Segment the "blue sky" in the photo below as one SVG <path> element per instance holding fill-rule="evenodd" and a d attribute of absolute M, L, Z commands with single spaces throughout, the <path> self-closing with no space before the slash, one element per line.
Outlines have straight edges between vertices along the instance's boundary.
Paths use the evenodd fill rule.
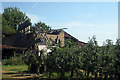
<path fill-rule="evenodd" d="M 28 15 L 31 19 L 33 24 L 39 21 L 45 22 L 46 24 L 51 26 L 51 27 L 55 29 L 58 28 L 69 28 L 66 30 L 64 30 L 81 41 L 86 42 L 88 41 L 88 37 L 93 37 L 91 36 L 95 35 L 98 41 L 98 44 L 101 45 L 103 44 L 103 40 L 104 41 L 107 39 L 111 39 L 115 42 L 118 37 L 118 3 L 116 2 L 5 2 L 3 3 L 2 4 L 2 13 L 4 9 L 4 8 L 11 7 L 16 7 L 20 8 L 20 10 Z"/>

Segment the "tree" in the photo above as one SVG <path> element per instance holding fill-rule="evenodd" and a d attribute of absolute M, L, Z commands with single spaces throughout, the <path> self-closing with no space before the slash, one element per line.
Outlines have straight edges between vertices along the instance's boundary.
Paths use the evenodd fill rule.
<path fill-rule="evenodd" d="M 83 55 L 82 60 L 82 65 L 83 63 L 82 68 L 85 72 L 85 74 L 88 78 L 90 73 L 90 72 L 94 75 L 95 75 L 96 78 L 97 76 L 98 70 L 97 72 L 98 68 L 98 62 L 97 64 L 98 56 L 98 45 L 96 39 L 96 38 L 94 35 L 88 42 L 88 46 L 82 46 L 82 57 Z"/>
<path fill-rule="evenodd" d="M 111 77 L 113 76 L 114 68 L 114 60 L 115 56 L 114 52 L 114 48 L 112 40 L 108 39 L 107 39 L 105 43 L 103 45 L 101 49 L 101 53 L 100 54 L 102 55 L 98 56 L 102 59 L 101 60 L 99 63 L 101 63 L 100 68 L 101 66 L 102 73 L 105 77 L 105 79 L 108 78 L 108 74 L 110 78 Z"/>
<path fill-rule="evenodd" d="M 15 29 L 11 28 L 7 23 L 6 18 L 5 20 L 4 16 L 2 16 L 2 34 L 15 34 L 16 33 Z"/>
<path fill-rule="evenodd" d="M 50 30 L 51 30 L 51 27 L 42 22 L 37 22 L 39 23 L 35 23 L 33 27 L 36 27 L 37 28 L 41 30 L 41 31 Z M 34 29 L 35 28 L 33 28 L 33 29 Z"/>
<path fill-rule="evenodd" d="M 115 70 L 115 74 L 114 74 L 117 79 L 120 79 L 120 39 L 117 39 L 115 47 L 115 62 L 114 66 Z"/>
<path fill-rule="evenodd" d="M 11 27 L 11 28 L 16 30 L 17 23 L 18 24 L 19 24 L 23 22 L 27 19 L 30 21 L 30 20 L 26 14 L 25 15 L 22 11 L 21 12 L 19 8 L 15 7 L 7 7 L 9 8 L 5 8 L 3 14 L 2 14 L 7 22 L 7 25 L 8 23 L 9 27 Z"/>
<path fill-rule="evenodd" d="M 40 52 L 40 56 L 38 56 L 39 51 L 37 50 L 33 51 L 35 50 L 30 50 L 26 51 L 26 52 L 23 56 L 24 63 L 25 62 L 28 66 L 29 73 L 30 72 L 37 73 L 38 75 L 45 70 L 41 69 L 42 68 L 43 68 L 44 63 L 45 59 L 45 55 L 43 54 L 44 52 L 44 50 L 41 50 Z"/>
<path fill-rule="evenodd" d="M 60 73 L 61 77 L 60 75 L 61 78 L 65 76 L 65 72 L 71 72 L 71 77 L 73 77 L 75 69 L 77 69 L 80 64 L 79 59 L 80 61 L 79 53 L 80 53 L 79 49 L 80 50 L 76 45 L 72 45 L 71 44 L 72 44 L 73 43 L 69 44 L 72 46 L 66 46 L 61 48 L 54 48 L 53 47 L 52 52 L 48 53 L 46 63 L 47 69 L 49 73 L 49 78 L 51 76 L 52 72 L 55 72 Z M 72 41 L 67 41 L 70 42 Z"/>

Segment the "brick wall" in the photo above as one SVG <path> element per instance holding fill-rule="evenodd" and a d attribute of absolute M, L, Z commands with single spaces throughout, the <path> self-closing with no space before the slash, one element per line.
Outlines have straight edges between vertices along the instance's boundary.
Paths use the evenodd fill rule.
<path fill-rule="evenodd" d="M 64 31 L 62 29 L 58 35 L 57 35 L 49 34 L 47 34 L 48 39 L 50 39 L 51 38 L 54 42 L 57 37 L 58 36 L 58 38 L 59 38 L 61 43 L 61 47 L 65 46 L 64 45 Z"/>

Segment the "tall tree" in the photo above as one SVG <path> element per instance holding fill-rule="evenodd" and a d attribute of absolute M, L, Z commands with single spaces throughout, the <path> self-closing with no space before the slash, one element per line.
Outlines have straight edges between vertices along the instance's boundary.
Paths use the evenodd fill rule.
<path fill-rule="evenodd" d="M 101 57 L 100 55 L 101 59 L 101 62 L 98 62 L 102 64 L 101 65 L 100 67 L 102 67 L 102 73 L 104 76 L 104 78 L 108 78 L 108 74 L 110 78 L 113 74 L 114 62 L 114 56 L 115 56 L 114 52 L 114 48 L 112 40 L 109 39 L 108 38 L 102 47 L 101 50 Z"/>
<path fill-rule="evenodd" d="M 9 8 L 5 8 L 3 14 L 3 15 L 7 22 L 9 26 L 10 26 L 14 29 L 16 30 L 16 29 L 17 24 L 21 24 L 20 23 L 25 21 L 27 18 L 30 22 L 30 20 L 26 14 L 25 15 L 22 11 L 21 12 L 19 8 L 15 7 L 7 7 Z"/>
<path fill-rule="evenodd" d="M 115 66 L 114 64 L 115 72 L 115 77 L 119 79 L 120 79 L 120 39 L 117 39 L 117 41 L 115 47 Z"/>
<path fill-rule="evenodd" d="M 42 22 L 37 22 L 39 23 L 35 23 L 34 27 L 35 27 L 41 30 L 42 31 L 47 30 L 51 30 L 51 27 Z"/>
<path fill-rule="evenodd" d="M 87 47 L 83 46 L 82 47 L 83 51 L 82 49 L 83 52 L 82 53 L 83 58 L 82 56 L 82 64 L 83 62 L 82 68 L 85 72 L 85 74 L 88 78 L 90 73 L 90 72 L 96 76 L 97 78 L 97 54 L 98 48 L 97 50 L 98 45 L 97 44 L 96 38 L 94 35 L 88 42 L 88 46 Z"/>
<path fill-rule="evenodd" d="M 15 29 L 11 28 L 11 26 L 9 26 L 5 18 L 4 17 L 3 15 L 2 18 L 2 37 L 5 37 L 6 34 L 15 34 L 16 33 Z"/>
<path fill-rule="evenodd" d="M 26 51 L 25 55 L 23 55 L 23 59 L 26 64 L 27 66 L 28 64 L 28 68 L 29 72 L 31 72 L 39 74 L 41 74 L 39 73 L 44 71 L 44 66 L 43 68 L 44 64 L 44 61 L 46 57 L 45 58 L 44 50 L 39 51 L 38 49 L 34 51 L 32 50 L 30 50 Z M 38 54 L 40 51 L 40 56 L 38 56 Z M 41 68 L 42 68 L 42 69 L 41 70 Z M 34 70 L 33 71 L 33 69 L 34 69 Z"/>
<path fill-rule="evenodd" d="M 49 78 L 51 76 L 52 72 L 57 72 L 61 74 L 60 78 L 61 76 L 61 78 L 65 76 L 65 72 L 71 72 L 71 77 L 73 77 L 74 73 L 74 72 L 78 67 L 80 64 L 79 59 L 80 61 L 80 48 L 79 50 L 78 46 L 74 45 L 71 44 L 74 44 L 70 42 L 72 41 L 68 41 L 66 42 L 70 44 L 65 47 L 59 48 L 54 48 L 53 47 L 52 52 L 48 53 L 46 63 L 47 69 L 49 72 Z"/>

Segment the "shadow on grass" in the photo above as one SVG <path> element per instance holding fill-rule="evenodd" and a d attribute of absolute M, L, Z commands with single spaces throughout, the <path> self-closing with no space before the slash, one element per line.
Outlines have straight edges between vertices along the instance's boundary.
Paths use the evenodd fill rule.
<path fill-rule="evenodd" d="M 9 75 L 14 74 L 18 74 L 20 73 L 10 72 L 8 73 L 2 73 L 5 74 L 11 74 Z"/>
<path fill-rule="evenodd" d="M 90 79 L 86 78 L 83 79 L 79 78 L 58 78 L 54 79 L 50 78 L 52 79 L 47 78 L 43 78 L 35 77 L 33 78 L 29 78 L 23 79 L 11 78 L 4 78 L 1 80 L 115 80 L 113 79 L 102 79 L 98 78 L 94 79 L 95 78 L 88 78 Z"/>
<path fill-rule="evenodd" d="M 28 76 L 30 76 L 31 74 L 28 74 L 28 71 L 22 71 L 23 74 L 21 74 L 21 71 L 20 72 L 18 71 L 17 73 L 11 72 L 11 73 L 4 73 L 4 74 L 17 74 L 17 75 L 15 75 L 11 77 L 18 77 L 18 78 L 4 78 L 2 80 L 115 80 L 115 79 L 101 79 L 101 78 L 97 78 L 95 79 L 95 78 L 86 78 L 87 77 L 71 78 L 71 77 L 64 77 L 64 78 L 60 78 L 59 74 L 55 73 L 52 74 L 51 79 L 48 78 L 49 76 L 47 72 L 45 72 L 40 76 L 39 77 L 30 77 L 28 78 Z M 27 78 L 19 78 L 19 77 L 25 77 L 26 76 Z M 20 74 L 18 75 L 18 74 Z M 26 73 L 26 74 L 25 74 Z"/>
<path fill-rule="evenodd" d="M 24 75 L 20 74 L 22 75 L 16 75 L 11 77 L 23 77 L 32 76 L 28 74 L 29 75 Z"/>

